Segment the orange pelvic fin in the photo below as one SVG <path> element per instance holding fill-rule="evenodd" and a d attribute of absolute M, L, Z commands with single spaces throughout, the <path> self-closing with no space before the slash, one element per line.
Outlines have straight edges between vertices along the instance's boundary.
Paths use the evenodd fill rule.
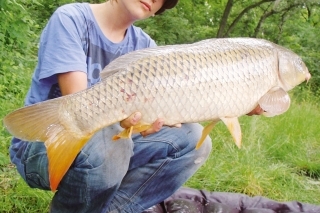
<path fill-rule="evenodd" d="M 116 135 L 112 138 L 113 140 L 124 139 L 131 138 L 132 134 L 142 132 L 148 129 L 153 126 L 151 124 L 147 124 L 141 122 L 136 125 L 132 126 L 129 128 L 124 129 L 123 131 Z"/>
<path fill-rule="evenodd" d="M 213 121 L 210 123 L 203 129 L 201 138 L 199 140 L 196 145 L 196 150 L 200 148 L 208 134 L 210 133 L 213 128 L 219 120 L 214 120 L 216 121 Z"/>

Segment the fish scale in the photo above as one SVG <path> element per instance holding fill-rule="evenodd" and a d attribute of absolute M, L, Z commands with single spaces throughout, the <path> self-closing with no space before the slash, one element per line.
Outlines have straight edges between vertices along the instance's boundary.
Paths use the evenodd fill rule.
<path fill-rule="evenodd" d="M 4 119 L 4 124 L 10 133 L 16 137 L 28 141 L 41 141 L 46 145 L 49 162 L 50 187 L 54 191 L 74 159 L 84 145 L 98 130 L 118 122 L 126 118 L 136 111 L 141 111 L 143 121 L 132 129 L 138 132 L 149 126 L 158 118 L 162 118 L 167 125 L 172 125 L 180 123 L 211 121 L 212 123 L 205 127 L 196 148 L 200 147 L 203 140 L 213 127 L 215 123 L 221 120 L 225 123 L 238 146 L 241 144 L 241 129 L 237 118 L 248 113 L 259 105 L 265 111 L 264 115 L 271 116 L 284 113 L 290 107 L 290 100 L 287 91 L 311 77 L 307 68 L 298 55 L 285 48 L 265 40 L 248 38 L 234 38 L 230 39 L 209 39 L 192 44 L 176 45 L 171 45 L 145 49 L 129 53 L 114 60 L 101 72 L 101 81 L 92 87 L 77 93 L 46 101 L 19 109 L 7 115 Z M 129 128 L 114 138 L 130 137 Z"/>

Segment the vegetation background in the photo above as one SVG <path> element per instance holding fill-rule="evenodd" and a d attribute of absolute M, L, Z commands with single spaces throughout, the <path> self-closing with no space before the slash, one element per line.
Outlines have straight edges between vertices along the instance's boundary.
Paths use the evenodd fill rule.
<path fill-rule="evenodd" d="M 239 151 L 233 143 L 231 137 L 226 129 L 222 124 L 218 124 L 211 135 L 214 147 L 210 158 L 197 174 L 187 182 L 186 186 L 213 191 L 238 192 L 253 196 L 259 195 L 282 201 L 296 200 L 320 205 L 320 162 L 319 91 L 320 44 L 319 40 L 320 30 L 320 4 L 318 0 L 181 0 L 177 7 L 161 15 L 136 23 L 156 40 L 159 45 L 189 43 L 208 38 L 219 37 L 254 37 L 267 39 L 291 49 L 300 55 L 306 63 L 313 77 L 311 81 L 296 88 L 290 93 L 293 98 L 291 109 L 286 113 L 273 118 L 255 117 L 240 117 L 243 133 L 243 148 Z M 24 97 L 30 84 L 31 76 L 37 60 L 37 45 L 40 34 L 50 16 L 58 6 L 77 1 L 71 0 L 0 0 L 0 99 L 1 107 L 0 116 L 1 120 L 7 113 L 23 105 Z M 47 212 L 52 193 L 29 188 L 22 180 L 9 160 L 8 149 L 11 137 L 0 122 L 0 212 L 16 213 L 21 212 Z M 90 3 L 98 3 L 100 0 L 91 0 Z"/>

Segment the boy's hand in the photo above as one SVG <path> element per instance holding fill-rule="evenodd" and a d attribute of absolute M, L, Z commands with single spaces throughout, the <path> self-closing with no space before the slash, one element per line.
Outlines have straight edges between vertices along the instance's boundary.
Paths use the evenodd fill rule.
<path fill-rule="evenodd" d="M 261 115 L 264 111 L 260 106 L 259 104 L 257 107 L 247 114 L 248 115 L 250 116 L 255 115 Z"/>

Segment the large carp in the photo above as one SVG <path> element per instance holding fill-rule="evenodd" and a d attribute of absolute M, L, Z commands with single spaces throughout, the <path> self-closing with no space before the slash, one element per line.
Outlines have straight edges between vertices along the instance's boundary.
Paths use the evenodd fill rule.
<path fill-rule="evenodd" d="M 120 121 L 137 111 L 142 112 L 142 125 L 136 127 L 134 131 L 139 132 L 159 118 L 163 118 L 167 126 L 179 123 L 213 121 L 203 130 L 203 136 L 199 140 L 198 147 L 217 121 L 222 120 L 228 127 L 236 142 L 239 147 L 241 142 L 241 132 L 238 117 L 248 113 L 259 105 L 270 116 L 281 114 L 289 108 L 290 100 L 287 91 L 311 77 L 307 68 L 299 56 L 287 49 L 265 40 L 246 38 L 235 38 L 231 39 L 210 39 L 192 44 L 164 46 L 136 51 L 120 57 L 109 64 L 101 74 L 101 82 L 92 87 L 80 92 L 28 106 L 17 110 L 4 117 L 4 125 L 12 135 L 23 140 L 44 142 L 46 146 L 49 160 L 50 185 L 52 190 L 56 189 L 60 181 L 81 149 L 94 133 L 102 128 Z M 131 131 L 125 131 L 116 138 L 130 136 Z"/>

